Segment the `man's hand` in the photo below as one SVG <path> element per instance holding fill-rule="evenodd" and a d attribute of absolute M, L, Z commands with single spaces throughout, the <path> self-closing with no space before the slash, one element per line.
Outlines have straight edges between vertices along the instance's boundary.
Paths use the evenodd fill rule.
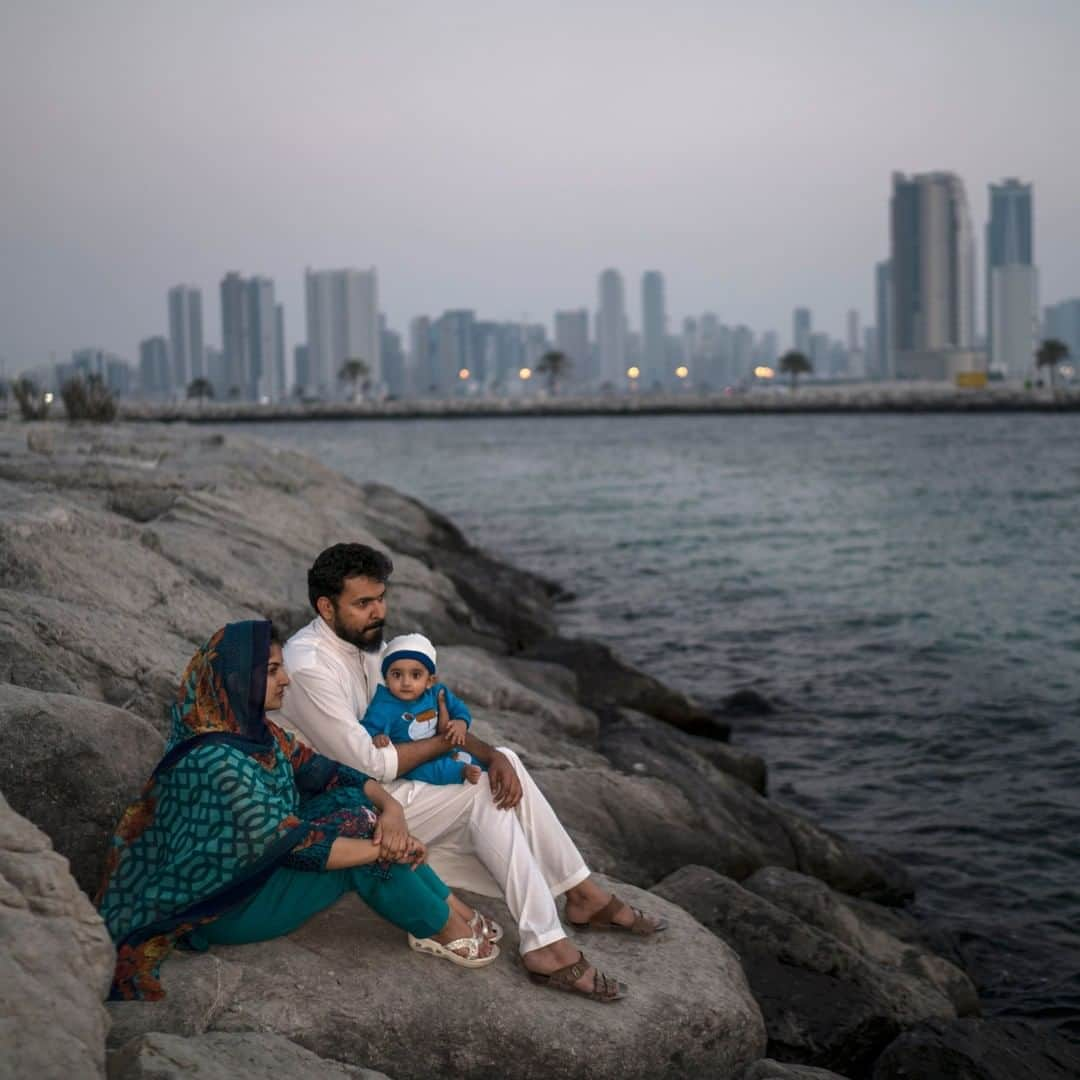
<path fill-rule="evenodd" d="M 458 747 L 464 746 L 466 733 L 468 729 L 464 720 L 456 719 L 449 720 L 445 731 L 442 736 L 451 746 Z"/>
<path fill-rule="evenodd" d="M 489 782 L 494 803 L 498 808 L 508 810 L 513 808 L 520 802 L 523 792 L 519 778 L 506 756 L 497 750 L 492 749 L 488 766 Z"/>
<path fill-rule="evenodd" d="M 446 694 L 445 689 L 439 689 L 437 696 L 437 721 L 436 732 L 443 735 L 447 732 L 450 722 L 450 717 L 446 701 Z"/>
<path fill-rule="evenodd" d="M 409 861 L 406 854 L 413 844 L 406 825 L 404 813 L 399 804 L 395 803 L 382 809 L 371 840 L 379 845 L 381 858 L 393 862 Z"/>
<path fill-rule="evenodd" d="M 391 740 L 387 734 L 383 733 L 373 736 L 372 741 L 373 746 L 377 748 L 384 748 L 390 745 Z"/>

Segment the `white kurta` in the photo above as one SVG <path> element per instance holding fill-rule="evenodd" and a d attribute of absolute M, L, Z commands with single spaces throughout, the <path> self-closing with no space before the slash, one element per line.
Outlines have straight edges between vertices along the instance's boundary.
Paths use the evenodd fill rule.
<path fill-rule="evenodd" d="M 486 777 L 477 784 L 432 785 L 421 781 L 396 779 L 398 763 L 395 747 L 375 748 L 369 733 L 359 724 L 380 679 L 381 653 L 366 653 L 341 639 L 318 617 L 291 637 L 284 647 L 285 665 L 293 684 L 285 692 L 283 708 L 275 719 L 318 752 L 356 768 L 382 782 L 403 806 L 410 831 L 428 845 L 431 865 L 449 885 L 492 896 L 502 895 L 519 926 L 522 952 L 530 951 L 565 937 L 553 899 L 590 875 L 581 855 L 515 753 L 500 747 L 515 769 L 523 787 L 523 799 L 513 811 L 499 810 L 494 804 Z"/>

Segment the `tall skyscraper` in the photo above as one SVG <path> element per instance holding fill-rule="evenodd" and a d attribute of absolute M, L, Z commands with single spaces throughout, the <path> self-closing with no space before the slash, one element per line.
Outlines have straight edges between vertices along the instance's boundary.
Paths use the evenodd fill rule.
<path fill-rule="evenodd" d="M 473 353 L 475 312 L 468 309 L 445 311 L 435 324 L 435 354 L 433 367 L 434 385 L 438 394 L 447 395 L 459 392 L 466 380 L 460 373 L 468 372 L 467 380 L 472 382 L 474 363 Z"/>
<path fill-rule="evenodd" d="M 431 319 L 426 316 L 416 316 L 409 323 L 409 342 L 407 358 L 407 366 L 408 376 L 406 382 L 410 393 L 417 396 L 424 397 L 431 393 L 434 385 L 432 366 L 432 336 Z"/>
<path fill-rule="evenodd" d="M 598 283 L 599 303 L 597 322 L 597 341 L 599 365 L 599 376 L 601 383 L 609 382 L 617 386 L 622 386 L 626 377 L 627 333 L 624 290 L 622 276 L 617 270 L 608 268 L 600 274 Z"/>
<path fill-rule="evenodd" d="M 959 177 L 946 171 L 910 176 L 894 172 L 891 205 L 891 262 L 893 313 L 892 335 L 896 376 L 903 378 L 949 379 L 957 372 L 981 367 L 986 361 L 974 351 L 974 243 L 964 185 Z"/>
<path fill-rule="evenodd" d="M 1000 184 L 989 186 L 990 214 L 986 229 L 986 286 L 987 344 L 991 365 L 995 370 L 1018 378 L 1031 373 L 1036 343 L 1038 310 L 1037 273 L 1033 263 L 1032 186 L 1015 179 L 1006 179 Z"/>
<path fill-rule="evenodd" d="M 892 290 L 891 263 L 887 260 L 875 264 L 875 274 L 876 346 L 874 357 L 876 361 L 868 372 L 869 377 L 883 380 L 895 378 L 892 345 L 893 301 Z M 868 364 L 871 359 L 868 353 Z"/>
<path fill-rule="evenodd" d="M 204 363 L 204 342 L 201 291 L 194 286 L 178 285 L 170 289 L 167 294 L 172 387 L 180 397 L 184 396 L 191 381 L 206 375 Z"/>
<path fill-rule="evenodd" d="M 275 345 L 273 391 L 272 396 L 275 400 L 281 400 L 287 397 L 290 391 L 294 380 L 290 378 L 287 370 L 284 313 L 284 306 L 280 302 L 275 305 Z"/>
<path fill-rule="evenodd" d="M 172 379 L 169 362 L 169 348 L 167 340 L 162 336 L 155 336 L 141 341 L 139 348 L 140 361 L 139 366 L 139 387 L 141 396 L 145 399 L 161 399 L 168 396 L 172 385 Z"/>
<path fill-rule="evenodd" d="M 332 395 L 340 385 L 339 374 L 345 361 L 351 359 L 362 360 L 368 367 L 368 378 L 374 385 L 382 382 L 380 355 L 381 339 L 378 312 L 376 270 L 364 271 L 352 269 L 320 271 L 306 270 L 305 277 L 309 392 L 324 397 Z"/>
<path fill-rule="evenodd" d="M 580 383 L 589 380 L 589 366 L 590 353 L 588 325 L 589 321 L 587 308 L 562 311 L 555 311 L 555 347 L 567 357 L 571 365 L 567 374 L 569 380 Z"/>
<path fill-rule="evenodd" d="M 795 309 L 793 313 L 793 349 L 808 357 L 811 351 L 812 317 L 809 309 L 800 307 Z"/>
<path fill-rule="evenodd" d="M 235 272 L 228 272 L 220 284 L 223 352 L 228 396 L 253 401 L 265 398 L 276 400 L 281 397 L 283 388 L 279 386 L 276 374 L 279 366 L 278 319 L 272 279 L 260 277 L 245 278 Z"/>
<path fill-rule="evenodd" d="M 642 278 L 642 384 L 647 387 L 675 382 L 672 373 L 667 371 L 666 353 L 667 337 L 667 321 L 663 275 L 657 271 L 646 271 Z"/>

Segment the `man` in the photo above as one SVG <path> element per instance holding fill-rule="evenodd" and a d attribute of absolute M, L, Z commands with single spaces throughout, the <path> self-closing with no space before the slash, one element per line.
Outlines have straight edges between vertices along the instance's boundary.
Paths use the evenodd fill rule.
<path fill-rule="evenodd" d="M 563 932 L 553 897 L 566 893 L 566 920 L 576 926 L 623 930 L 648 936 L 666 924 L 624 904 L 593 882 L 581 855 L 516 754 L 507 749 L 495 749 L 468 732 L 464 748 L 487 767 L 486 783 L 437 786 L 396 777 L 446 752 L 448 743 L 440 736 L 377 749 L 360 722 L 381 678 L 380 663 L 392 561 L 383 553 L 363 544 L 337 544 L 320 553 L 308 573 L 309 598 L 317 617 L 285 643 L 285 662 L 293 683 L 281 714 L 284 725 L 321 753 L 349 765 L 381 781 L 404 808 L 408 830 L 428 845 L 433 867 L 452 885 L 489 895 L 502 895 L 519 926 L 523 962 L 536 981 L 608 1002 L 622 996 L 626 987 L 590 967 Z"/>

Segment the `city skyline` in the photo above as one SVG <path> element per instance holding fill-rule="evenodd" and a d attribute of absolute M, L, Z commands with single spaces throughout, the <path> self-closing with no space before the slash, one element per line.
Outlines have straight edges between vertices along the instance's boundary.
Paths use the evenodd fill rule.
<path fill-rule="evenodd" d="M 1031 4 L 961 0 L 947 10 L 895 11 L 895 5 L 832 3 L 749 12 L 736 5 L 627 5 L 616 12 L 583 4 L 570 33 L 533 4 L 501 8 L 322 4 L 261 14 L 239 3 L 191 12 L 64 4 L 46 10 L 15 0 L 0 49 L 0 127 L 10 164 L 1 201 L 0 353 L 12 365 L 58 358 L 89 342 L 133 358 L 138 340 L 161 332 L 160 296 L 179 280 L 201 285 L 207 329 L 221 325 L 215 283 L 227 267 L 275 280 L 293 342 L 303 339 L 303 266 L 378 266 L 388 323 L 404 334 L 412 315 L 476 305 L 495 319 L 535 319 L 579 306 L 593 295 L 597 267 L 616 266 L 632 281 L 651 266 L 664 268 L 670 325 L 686 314 L 714 310 L 730 323 L 784 329 L 795 306 L 812 308 L 817 327 L 840 339 L 848 310 L 873 311 L 873 266 L 888 251 L 888 217 L 882 209 L 892 171 L 948 170 L 966 179 L 974 222 L 987 221 L 987 183 L 1018 175 L 1039 190 L 1038 252 L 1042 304 L 1075 296 L 1080 276 L 1080 223 L 1073 208 L 1080 166 L 1072 140 L 1070 65 L 1080 43 L 1080 6 L 1048 0 Z M 631 320 L 640 324 L 639 290 L 625 296 Z M 620 47 L 605 47 L 614 28 Z"/>

